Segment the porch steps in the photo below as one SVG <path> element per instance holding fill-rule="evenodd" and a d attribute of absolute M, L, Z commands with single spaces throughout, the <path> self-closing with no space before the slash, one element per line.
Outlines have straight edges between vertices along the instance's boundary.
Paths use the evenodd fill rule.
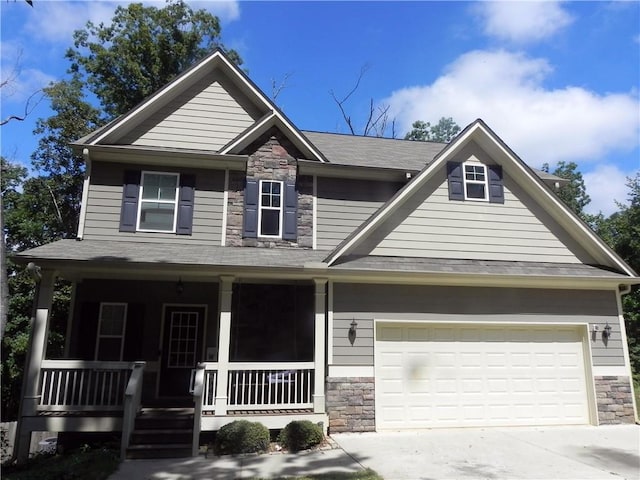
<path fill-rule="evenodd" d="M 192 456 L 193 422 L 193 409 L 185 408 L 143 408 L 136 418 L 134 429 L 131 436 L 129 448 L 127 450 L 127 458 L 133 459 L 150 458 L 179 458 Z"/>

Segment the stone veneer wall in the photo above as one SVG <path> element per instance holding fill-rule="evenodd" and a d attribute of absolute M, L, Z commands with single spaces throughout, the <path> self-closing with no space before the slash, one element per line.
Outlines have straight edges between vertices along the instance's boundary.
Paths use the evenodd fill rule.
<path fill-rule="evenodd" d="M 243 153 L 249 155 L 246 175 L 241 172 L 229 172 L 229 183 L 227 213 L 226 246 L 236 246 L 313 248 L 313 178 L 306 176 L 297 177 L 297 163 L 296 158 L 301 158 L 302 154 L 298 150 L 279 130 L 272 128 L 264 135 L 251 144 Z M 242 238 L 245 178 L 250 177 L 267 180 L 292 181 L 296 182 L 296 190 L 298 194 L 297 217 L 298 222 L 297 241 L 293 242 L 279 239 Z"/>
<path fill-rule="evenodd" d="M 327 387 L 326 406 L 329 417 L 329 433 L 350 432 L 360 432 L 375 431 L 375 381 L 373 377 L 338 377 L 327 379 Z"/>
<path fill-rule="evenodd" d="M 635 423 L 633 404 L 631 382 L 629 376 L 594 376 L 597 401 L 599 424 Z"/>

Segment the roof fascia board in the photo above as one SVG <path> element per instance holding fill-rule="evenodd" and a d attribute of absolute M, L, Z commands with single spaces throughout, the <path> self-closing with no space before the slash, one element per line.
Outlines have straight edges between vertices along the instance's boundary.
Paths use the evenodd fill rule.
<path fill-rule="evenodd" d="M 85 146 L 93 161 L 106 161 L 114 163 L 137 163 L 161 166 L 200 168 L 204 169 L 245 171 L 248 155 L 224 155 L 202 151 L 167 149 L 148 147 L 137 147 L 114 145 L 95 145 L 89 147 Z"/>
<path fill-rule="evenodd" d="M 307 280 L 319 276 L 338 282 L 347 283 L 366 283 L 412 285 L 454 286 L 512 288 L 564 289 L 575 290 L 617 290 L 622 286 L 640 284 L 640 278 L 636 277 L 615 278 L 607 277 L 547 276 L 500 275 L 496 274 L 402 272 L 396 271 L 345 269 L 295 267 L 207 265 L 190 265 L 126 262 L 117 261 L 96 263 L 78 260 L 45 260 L 27 256 L 15 256 L 15 262 L 21 265 L 35 260 L 42 268 L 56 270 L 65 279 L 99 278 L 120 279 L 124 273 L 129 278 L 148 280 L 156 280 L 164 278 L 175 278 L 177 274 L 192 281 L 212 281 L 220 275 L 233 275 L 237 278 L 270 280 L 285 279 Z"/>
<path fill-rule="evenodd" d="M 219 154 L 228 154 L 233 151 L 240 151 L 254 141 L 268 129 L 275 124 L 275 113 L 271 111 L 264 116 L 244 131 L 220 150 Z"/>
<path fill-rule="evenodd" d="M 496 149 L 504 156 L 512 161 L 506 165 L 508 171 L 514 166 L 519 175 L 526 177 L 529 181 L 520 183 L 537 201 L 541 201 L 550 215 L 572 234 L 575 239 L 596 259 L 604 265 L 612 263 L 630 276 L 636 276 L 635 272 L 584 222 L 563 203 L 561 199 L 550 190 L 531 168 L 526 165 L 484 122 L 479 121 L 479 127 L 491 143 L 487 144 L 480 139 L 479 144 L 487 150 Z M 555 212 L 561 212 L 560 216 Z M 591 241 L 585 241 L 585 237 Z"/>
<path fill-rule="evenodd" d="M 363 241 L 374 228 L 385 220 L 398 209 L 400 205 L 425 183 L 438 168 L 465 145 L 474 131 L 475 123 L 469 126 L 458 135 L 455 140 L 441 151 L 430 164 L 429 164 L 402 189 L 400 190 L 367 221 L 357 230 L 355 231 L 340 244 L 336 248 L 325 260 L 330 266 L 339 258 L 348 254 Z"/>

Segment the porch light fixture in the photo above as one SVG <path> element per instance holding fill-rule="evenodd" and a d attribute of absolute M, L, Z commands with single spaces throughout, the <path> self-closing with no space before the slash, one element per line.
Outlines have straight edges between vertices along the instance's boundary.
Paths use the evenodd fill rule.
<path fill-rule="evenodd" d="M 612 327 L 610 326 L 608 322 L 607 322 L 603 330 L 602 336 L 603 334 L 603 339 L 607 340 L 610 338 L 611 334 Z"/>
<path fill-rule="evenodd" d="M 184 285 L 181 279 L 181 277 L 179 277 L 179 279 L 177 283 L 176 284 L 176 292 L 179 296 L 180 295 L 183 293 L 184 289 Z"/>
<path fill-rule="evenodd" d="M 356 338 L 357 332 L 356 334 L 357 327 L 357 323 L 354 318 L 350 325 L 350 327 L 348 333 L 348 338 L 352 346 L 353 346 L 354 343 Z"/>

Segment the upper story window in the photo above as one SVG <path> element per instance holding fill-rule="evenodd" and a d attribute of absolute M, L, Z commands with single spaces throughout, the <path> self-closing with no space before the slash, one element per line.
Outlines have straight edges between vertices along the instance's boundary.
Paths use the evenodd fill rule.
<path fill-rule="evenodd" d="M 488 201 L 488 191 L 486 166 L 482 164 L 468 163 L 463 164 L 464 170 L 464 186 L 465 198 L 469 200 L 477 200 Z"/>
<path fill-rule="evenodd" d="M 130 170 L 124 170 L 122 203 L 119 230 L 123 232 L 145 232 L 174 233 L 180 235 L 191 235 L 192 231 L 196 192 L 196 176 L 191 173 L 182 173 Z"/>
<path fill-rule="evenodd" d="M 460 201 L 471 201 L 495 203 L 505 203 L 503 176 L 501 165 L 489 164 L 484 164 L 477 161 L 458 162 L 452 161 L 447 163 L 447 179 L 449 194 L 449 200 Z"/>
<path fill-rule="evenodd" d="M 176 214 L 178 199 L 179 173 L 142 172 L 139 207 L 138 222 L 138 230 L 147 231 L 175 232 L 177 215 Z"/>
<path fill-rule="evenodd" d="M 100 308 L 98 332 L 96 352 L 96 360 L 115 361 L 122 361 L 127 312 L 127 303 L 101 303 Z"/>
<path fill-rule="evenodd" d="M 258 235 L 266 237 L 281 237 L 282 212 L 282 182 L 278 181 L 272 181 L 260 180 L 260 189 L 259 226 Z"/>

